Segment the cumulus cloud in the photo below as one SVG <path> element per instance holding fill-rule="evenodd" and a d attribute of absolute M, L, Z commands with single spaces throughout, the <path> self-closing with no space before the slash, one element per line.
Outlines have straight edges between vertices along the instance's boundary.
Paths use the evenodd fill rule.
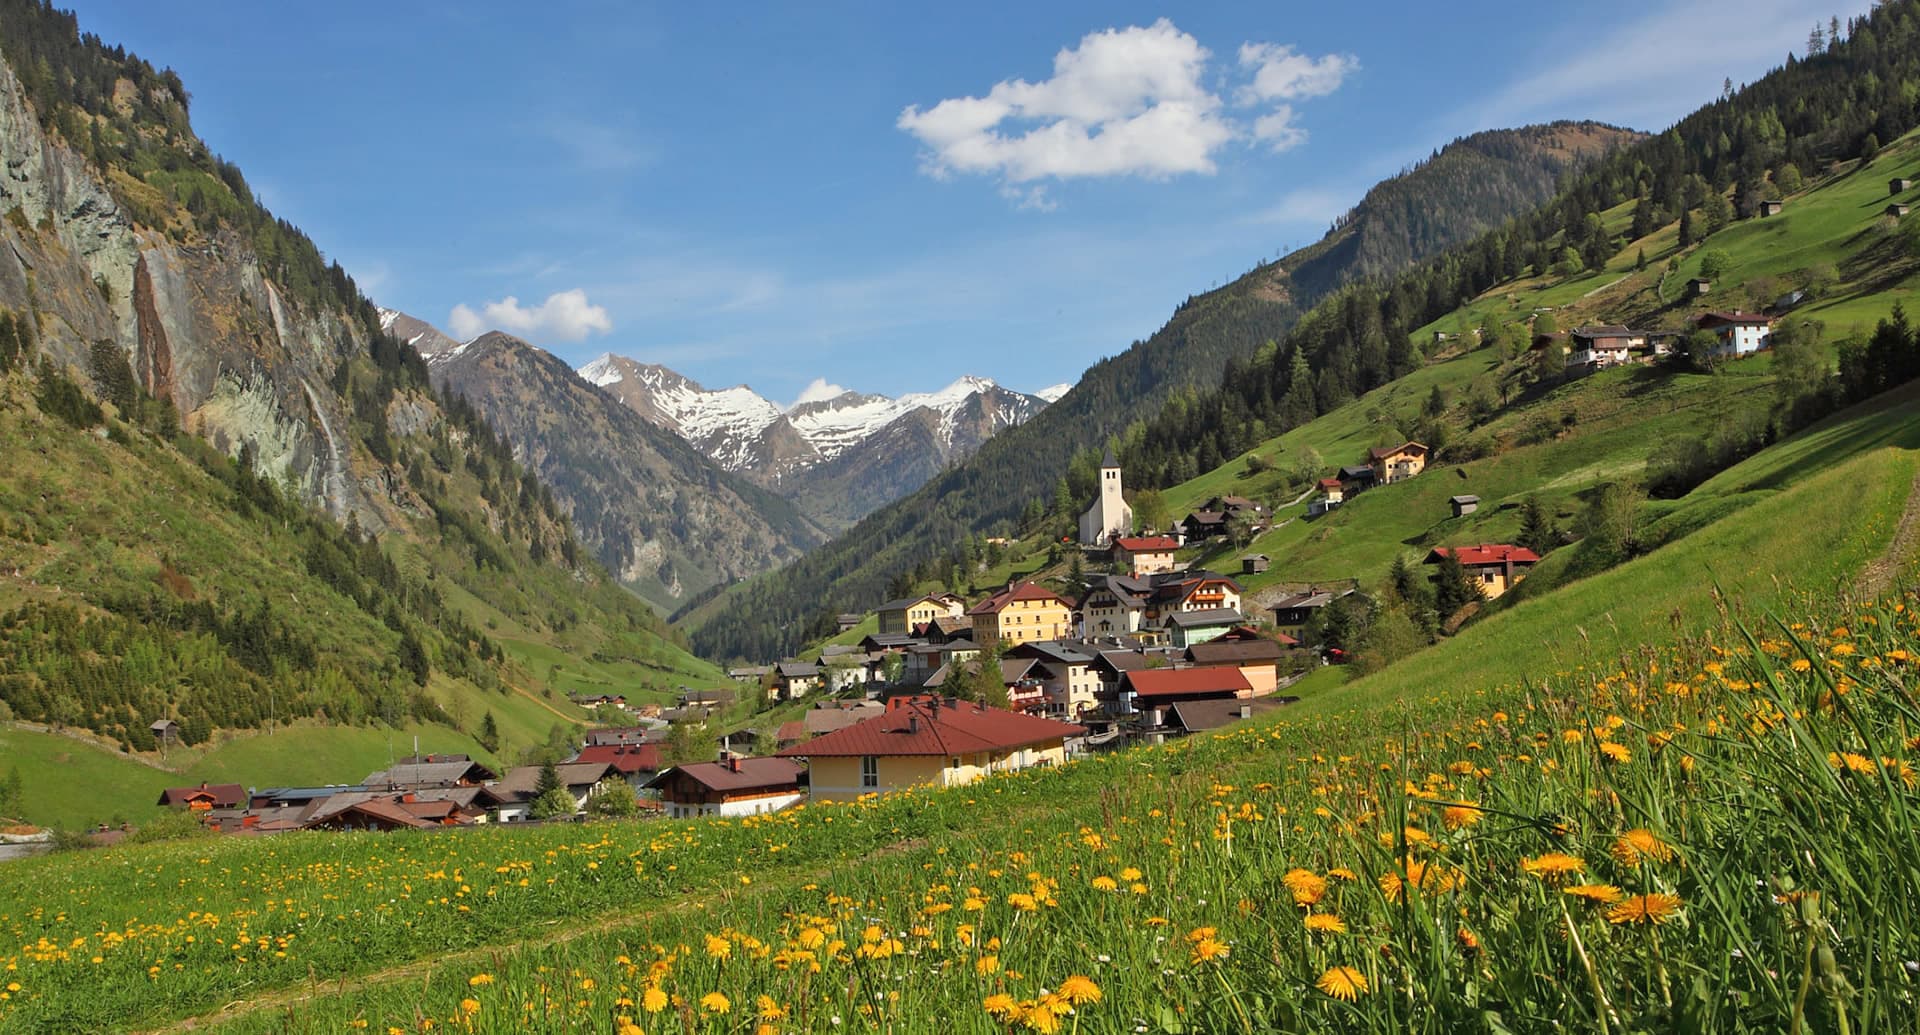
<path fill-rule="evenodd" d="M 1333 92 L 1341 85 L 1347 75 L 1358 68 L 1358 60 L 1351 55 L 1329 54 L 1317 59 L 1299 53 L 1289 45 L 1248 42 L 1239 47 L 1240 68 L 1252 71 L 1252 81 L 1241 88 L 1237 99 L 1243 104 L 1294 100 L 1324 96 Z"/>
<path fill-rule="evenodd" d="M 790 410 L 808 402 L 827 401 L 846 393 L 850 390 L 838 384 L 829 382 L 823 378 L 815 378 L 802 391 L 797 399 L 786 408 Z"/>
<path fill-rule="evenodd" d="M 590 303 L 584 290 L 573 289 L 552 294 L 539 306 L 525 307 L 513 296 L 494 302 L 485 303 L 478 312 L 464 304 L 455 305 L 449 317 L 449 328 L 456 337 L 467 341 L 493 328 L 535 341 L 578 342 L 595 333 L 609 333 L 613 326 L 605 307 Z"/>
<path fill-rule="evenodd" d="M 1210 86 L 1212 53 L 1164 17 L 1147 27 L 1110 28 L 1094 32 L 1055 54 L 1052 77 L 1038 82 L 1015 79 L 999 82 L 986 95 L 948 98 L 926 108 L 907 106 L 895 124 L 923 144 L 922 171 L 938 179 L 967 174 L 998 176 L 1002 194 L 1023 208 L 1052 209 L 1042 181 L 1123 176 L 1157 179 L 1216 172 L 1218 154 L 1233 141 L 1254 141 L 1280 152 L 1305 140 L 1291 105 L 1275 103 L 1322 96 L 1333 91 L 1358 63 L 1343 54 L 1312 58 L 1281 45 L 1252 43 L 1241 46 L 1239 68 L 1222 70 L 1246 80 L 1235 97 L 1243 107 L 1273 107 L 1244 119 L 1235 116 Z"/>

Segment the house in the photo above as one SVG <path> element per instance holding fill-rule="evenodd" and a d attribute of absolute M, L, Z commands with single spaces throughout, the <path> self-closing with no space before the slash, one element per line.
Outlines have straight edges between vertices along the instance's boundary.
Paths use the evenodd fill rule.
<path fill-rule="evenodd" d="M 774 689 L 779 700 L 793 700 L 812 692 L 821 686 L 822 676 L 816 664 L 795 659 L 785 659 L 774 666 Z"/>
<path fill-rule="evenodd" d="M 1284 596 L 1268 607 L 1274 615 L 1275 627 L 1280 634 L 1300 644 L 1311 645 L 1318 615 L 1336 600 L 1352 593 L 1354 589 L 1326 590 L 1312 585 Z"/>
<path fill-rule="evenodd" d="M 1457 557 L 1472 579 L 1479 583 L 1486 599 L 1496 599 L 1516 585 L 1541 558 L 1527 548 L 1506 544 L 1480 544 L 1476 546 L 1434 548 L 1422 563 L 1436 565 L 1451 555 Z"/>
<path fill-rule="evenodd" d="M 1763 218 L 1769 217 L 1780 214 L 1784 208 L 1784 202 L 1779 200 L 1762 200 L 1757 207 L 1757 214 Z"/>
<path fill-rule="evenodd" d="M 1236 627 L 1220 637 L 1191 645 L 1186 649 L 1186 656 L 1195 666 L 1210 667 L 1231 665 L 1239 669 L 1251 688 L 1253 697 L 1264 697 L 1275 693 L 1278 687 L 1280 661 L 1298 642 L 1288 637 L 1268 639 L 1244 627 Z"/>
<path fill-rule="evenodd" d="M 1106 546 L 1114 537 L 1129 534 L 1133 527 L 1133 512 L 1124 497 L 1120 465 L 1109 446 L 1105 454 L 1099 474 L 1099 495 L 1087 511 L 1082 514 L 1079 523 L 1080 543 L 1093 546 Z"/>
<path fill-rule="evenodd" d="M 1321 496 L 1309 503 L 1308 517 L 1317 517 L 1341 505 L 1345 501 L 1346 487 L 1339 477 L 1327 477 L 1319 480 L 1316 486 Z M 1371 475 L 1371 468 L 1366 469 Z"/>
<path fill-rule="evenodd" d="M 1594 372 L 1629 362 L 1631 349 L 1646 346 L 1646 335 L 1620 325 L 1591 325 L 1575 329 L 1569 335 L 1569 348 L 1565 361 L 1566 367 L 1581 372 Z"/>
<path fill-rule="evenodd" d="M 405 758 L 388 769 L 374 772 L 361 781 L 361 785 L 376 790 L 389 789 L 393 790 L 485 785 L 498 775 L 486 766 L 472 760 L 464 754 L 416 756 Z"/>
<path fill-rule="evenodd" d="M 1234 722 L 1274 711 L 1298 700 L 1296 697 L 1268 697 L 1251 700 L 1229 699 L 1176 701 L 1166 707 L 1163 720 L 1167 732 L 1188 735 L 1224 728 Z"/>
<path fill-rule="evenodd" d="M 758 683 L 773 673 L 771 666 L 745 666 L 728 669 L 728 677 L 743 682 Z"/>
<path fill-rule="evenodd" d="M 1251 554 L 1242 558 L 1242 574 L 1257 574 L 1266 572 L 1270 569 L 1271 561 L 1268 556 L 1261 554 Z"/>
<path fill-rule="evenodd" d="M 1368 460 L 1378 484 L 1390 484 L 1416 476 L 1423 471 L 1428 461 L 1429 451 L 1425 445 L 1409 441 L 1397 446 L 1371 448 L 1368 454 Z"/>
<path fill-rule="evenodd" d="M 714 689 L 698 690 L 682 687 L 678 697 L 678 705 L 683 708 L 702 707 L 712 710 L 722 709 L 733 705 L 737 699 L 737 692 L 731 689 Z"/>
<path fill-rule="evenodd" d="M 1686 291 L 1688 297 L 1701 297 L 1710 293 L 1712 285 L 1711 279 L 1696 277 L 1688 280 Z"/>
<path fill-rule="evenodd" d="M 1071 634 L 1073 606 L 1068 600 L 1031 582 L 1015 584 L 977 604 L 967 612 L 972 624 L 972 641 L 987 646 L 1003 640 L 1011 644 L 1063 638 Z"/>
<path fill-rule="evenodd" d="M 1145 617 L 1147 624 L 1163 624 L 1164 616 L 1177 612 L 1227 609 L 1238 611 L 1242 600 L 1242 590 L 1238 583 L 1228 577 L 1200 569 L 1191 569 L 1185 572 L 1168 574 L 1154 579 Z"/>
<path fill-rule="evenodd" d="M 1897 195 L 1911 189 L 1914 185 L 1914 180 L 1907 178 L 1894 178 L 1889 180 L 1889 196 Z"/>
<path fill-rule="evenodd" d="M 1180 521 L 1176 529 L 1186 543 L 1190 544 L 1227 535 L 1228 529 L 1228 516 L 1225 512 L 1202 508 L 1191 512 Z"/>
<path fill-rule="evenodd" d="M 1339 470 L 1338 477 L 1342 487 L 1343 499 L 1355 495 L 1376 485 L 1376 474 L 1372 465 L 1345 465 Z"/>
<path fill-rule="evenodd" d="M 1118 575 L 1097 576 L 1080 602 L 1082 636 L 1112 636 L 1138 632 L 1141 628 L 1152 586 L 1149 581 Z"/>
<path fill-rule="evenodd" d="M 1098 650 L 1083 641 L 1043 641 L 1019 645 L 1008 653 L 1009 659 L 1028 659 L 1035 663 L 1029 674 L 1037 679 L 1045 697 L 1043 713 L 1052 717 L 1074 720 L 1098 708 L 1103 681 L 1093 666 L 1098 657 Z"/>
<path fill-rule="evenodd" d="M 965 601 L 953 594 L 942 593 L 897 599 L 883 603 L 876 610 L 879 634 L 911 635 L 936 618 L 945 617 L 959 617 L 965 613 Z"/>
<path fill-rule="evenodd" d="M 591 709 L 603 706 L 611 706 L 623 709 L 627 706 L 626 698 L 622 695 L 597 694 L 593 695 L 581 694 L 568 695 L 571 702 L 581 707 Z"/>
<path fill-rule="evenodd" d="M 661 745 L 655 743 L 623 743 L 625 744 L 587 745 L 567 761 L 579 764 L 601 764 L 609 766 L 623 779 L 636 789 L 644 786 L 662 767 Z"/>
<path fill-rule="evenodd" d="M 760 730 L 749 727 L 719 735 L 715 740 L 721 755 L 750 755 L 760 743 Z"/>
<path fill-rule="evenodd" d="M 670 731 L 663 726 L 633 726 L 629 727 L 607 727 L 588 730 L 586 734 L 586 746 L 591 747 L 615 745 L 659 744 L 669 739 Z"/>
<path fill-rule="evenodd" d="M 254 791 L 247 798 L 246 809 L 255 813 L 286 810 L 297 811 L 338 794 L 347 793 L 366 793 L 370 789 L 359 785 L 327 785 L 329 786 L 268 788 Z"/>
<path fill-rule="evenodd" d="M 1238 519 L 1248 521 L 1256 533 L 1266 527 L 1270 515 L 1267 507 L 1249 498 L 1235 495 L 1214 496 L 1184 518 L 1178 528 L 1188 543 L 1229 535 L 1231 523 Z"/>
<path fill-rule="evenodd" d="M 788 759 L 779 757 L 733 757 L 724 760 L 671 767 L 658 774 L 646 785 L 657 792 L 669 818 L 691 818 L 705 816 L 745 816 L 776 811 L 802 801 L 805 795 L 801 788 L 804 769 Z"/>
<path fill-rule="evenodd" d="M 857 646 L 871 653 L 895 653 L 902 652 L 915 645 L 925 642 L 922 638 L 906 633 L 875 633 L 864 636 Z"/>
<path fill-rule="evenodd" d="M 1063 764 L 1066 760 L 1066 740 L 1086 734 L 1082 726 L 979 704 L 931 696 L 892 698 L 881 715 L 781 752 L 780 757 L 806 759 L 812 800 L 851 800 L 866 794 L 891 792 L 918 786 L 954 786 L 971 782 L 992 773 Z"/>
<path fill-rule="evenodd" d="M 1237 608 L 1212 608 L 1201 610 L 1185 610 L 1169 613 L 1163 622 L 1170 644 L 1177 648 L 1187 648 L 1216 638 L 1245 622 L 1245 618 Z"/>
<path fill-rule="evenodd" d="M 1122 536 L 1113 539 L 1112 551 L 1115 568 L 1126 570 L 1131 576 L 1138 578 L 1172 570 L 1178 543 L 1169 536 L 1131 537 Z"/>
<path fill-rule="evenodd" d="M 841 613 L 836 616 L 836 625 L 838 633 L 844 633 L 858 626 L 864 619 L 863 615 L 855 613 Z"/>
<path fill-rule="evenodd" d="M 538 796 L 537 790 L 543 766 L 530 765 L 513 768 L 499 780 L 485 787 L 496 801 L 496 814 L 500 822 L 516 822 L 530 818 L 531 807 Z M 576 811 L 584 809 L 590 797 L 599 792 L 602 782 L 608 780 L 625 780 L 625 775 L 612 763 L 593 761 L 558 762 L 554 768 L 561 785 L 576 801 Z"/>
<path fill-rule="evenodd" d="M 915 646 L 907 653 L 907 663 L 902 682 L 911 686 L 924 686 L 943 670 L 949 670 L 956 665 L 963 665 L 976 659 L 981 653 L 982 647 L 970 640 L 960 639 L 937 644 L 923 644 Z"/>
<path fill-rule="evenodd" d="M 1715 354 L 1726 356 L 1748 355 L 1770 347 L 1770 332 L 1774 321 L 1772 317 L 1762 314 L 1720 311 L 1703 313 L 1695 321 L 1696 327 L 1714 334 L 1719 342 Z"/>
<path fill-rule="evenodd" d="M 944 616 L 936 618 L 924 626 L 922 635 L 927 643 L 943 643 L 958 639 L 966 639 L 971 636 L 972 626 L 970 618 L 963 614 L 958 616 Z"/>
<path fill-rule="evenodd" d="M 1043 714 L 1049 701 L 1037 659 L 1008 657 L 999 661 L 1000 679 L 1007 696 L 1007 709 L 1028 714 Z"/>
<path fill-rule="evenodd" d="M 1123 714 L 1141 714 L 1164 708 L 1178 701 L 1196 700 L 1253 699 L 1253 688 L 1236 665 L 1217 665 L 1204 667 L 1178 668 L 1145 668 L 1128 672 L 1122 680 L 1120 705 Z M 1150 725 L 1159 725 L 1159 721 L 1149 721 Z"/>
<path fill-rule="evenodd" d="M 161 719 L 151 723 L 149 729 L 156 742 L 163 745 L 178 742 L 180 738 L 180 727 L 176 721 L 169 719 Z"/>
<path fill-rule="evenodd" d="M 1448 498 L 1452 516 L 1456 518 L 1476 512 L 1481 500 L 1475 495 L 1457 495 Z"/>
<path fill-rule="evenodd" d="M 1902 202 L 1896 202 L 1888 205 L 1884 211 L 1885 215 L 1896 219 L 1904 217 L 1909 213 L 1910 207 L 1908 203 Z"/>
<path fill-rule="evenodd" d="M 161 806 L 199 811 L 245 807 L 249 800 L 249 796 L 245 788 L 238 784 L 226 784 L 212 785 L 203 782 L 196 787 L 166 788 L 156 803 Z"/>
<path fill-rule="evenodd" d="M 331 800 L 300 824 L 299 829 L 345 831 L 390 831 L 404 829 L 431 829 L 444 825 L 458 825 L 475 821 L 470 817 L 464 817 L 458 803 L 443 800 L 422 802 L 411 791 L 397 794 L 356 796 L 340 796 L 354 799 L 336 802 Z"/>

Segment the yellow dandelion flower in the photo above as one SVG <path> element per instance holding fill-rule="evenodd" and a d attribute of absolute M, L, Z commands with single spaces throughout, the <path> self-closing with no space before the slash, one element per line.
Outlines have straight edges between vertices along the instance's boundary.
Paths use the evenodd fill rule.
<path fill-rule="evenodd" d="M 644 1035 L 644 1031 L 629 1018 L 622 1017 L 617 1020 L 615 1031 L 616 1035 Z"/>
<path fill-rule="evenodd" d="M 1197 966 L 1216 961 L 1230 955 L 1230 946 L 1212 937 L 1208 937 L 1195 942 L 1192 948 L 1191 963 Z"/>
<path fill-rule="evenodd" d="M 1611 763 L 1624 765 L 1631 761 L 1631 752 L 1625 745 L 1612 741 L 1604 741 L 1599 746 L 1599 750 Z"/>
<path fill-rule="evenodd" d="M 1609 884 L 1581 884 L 1564 888 L 1562 893 L 1602 904 L 1611 904 L 1619 901 L 1624 895 L 1621 889 Z"/>
<path fill-rule="evenodd" d="M 478 1013 L 481 1008 L 481 1003 L 477 1000 L 470 998 L 466 998 L 461 1001 L 460 1006 L 463 1013 L 470 1015 Z"/>
<path fill-rule="evenodd" d="M 1140 880 L 1143 875 L 1141 870 L 1134 867 L 1127 867 L 1120 872 L 1119 876 L 1120 880 L 1126 881 L 1130 882 Z"/>
<path fill-rule="evenodd" d="M 1117 890 L 1119 884 L 1113 878 L 1103 875 L 1095 877 L 1090 883 L 1094 890 L 1105 892 L 1111 892 Z"/>
<path fill-rule="evenodd" d="M 485 972 L 480 974 L 476 974 L 469 978 L 468 983 L 471 987 L 478 987 L 494 983 L 494 976 Z"/>
<path fill-rule="evenodd" d="M 1018 1019 L 1021 1011 L 1015 999 L 1010 995 L 1003 993 L 998 993 L 985 998 L 982 1003 L 984 1010 L 992 1016 L 998 1019 L 1010 1022 Z"/>
<path fill-rule="evenodd" d="M 1343 867 L 1336 867 L 1328 870 L 1328 876 L 1348 882 L 1353 882 L 1358 880 L 1357 874 L 1350 869 Z"/>
<path fill-rule="evenodd" d="M 717 991 L 709 993 L 701 998 L 699 1002 L 703 1009 L 714 1014 L 725 1014 L 731 1011 L 731 1001 L 723 994 Z"/>
<path fill-rule="evenodd" d="M 1585 870 L 1586 865 L 1583 859 L 1562 853 L 1553 852 L 1534 858 L 1524 858 L 1521 865 L 1525 872 L 1549 883 L 1557 883 Z"/>
<path fill-rule="evenodd" d="M 1636 828 L 1619 835 L 1612 844 L 1609 850 L 1613 858 L 1623 866 L 1637 866 L 1644 860 L 1663 863 L 1671 861 L 1674 857 L 1674 850 L 1650 831 L 1643 828 Z"/>
<path fill-rule="evenodd" d="M 706 955 L 713 959 L 724 961 L 731 957 L 732 945 L 728 939 L 712 935 L 706 935 L 704 941 Z"/>
<path fill-rule="evenodd" d="M 769 1021 L 782 1019 L 786 1016 L 788 1011 L 779 1005 L 777 1001 L 765 994 L 756 996 L 756 1012 L 760 1019 Z"/>
<path fill-rule="evenodd" d="M 1304 919 L 1305 928 L 1311 932 L 1327 934 L 1339 934 L 1347 932 L 1347 926 L 1337 915 L 1329 913 L 1308 914 Z"/>
<path fill-rule="evenodd" d="M 1316 987 L 1325 994 L 1348 1002 L 1355 1002 L 1359 996 L 1367 991 L 1368 985 L 1364 976 L 1355 968 L 1344 966 L 1336 966 L 1325 971 L 1316 982 Z"/>
<path fill-rule="evenodd" d="M 1828 757 L 1828 762 L 1835 770 L 1848 770 L 1858 773 L 1870 775 L 1876 773 L 1876 768 L 1872 760 L 1855 753 L 1830 753 Z"/>
<path fill-rule="evenodd" d="M 1145 925 L 1151 927 L 1166 927 L 1170 922 L 1166 917 L 1158 916 L 1150 916 L 1144 922 Z"/>
<path fill-rule="evenodd" d="M 1638 924 L 1643 925 L 1658 925 L 1671 918 L 1683 902 L 1677 895 L 1655 893 L 1633 896 L 1613 906 L 1607 913 L 1607 920 L 1616 925 Z"/>
<path fill-rule="evenodd" d="M 996 973 L 1000 968 L 1000 958 L 996 955 L 984 955 L 977 959 L 975 963 L 976 974 L 984 976 Z"/>
<path fill-rule="evenodd" d="M 1103 992 L 1091 978 L 1084 975 L 1074 974 L 1063 980 L 1058 990 L 1059 995 L 1075 1006 L 1101 1002 Z"/>
<path fill-rule="evenodd" d="M 1480 821 L 1484 815 L 1481 810 L 1471 804 L 1462 804 L 1445 807 L 1442 812 L 1443 825 L 1450 831 L 1457 830 L 1474 825 Z"/>
<path fill-rule="evenodd" d="M 644 992 L 641 1002 L 642 1008 L 649 1013 L 657 1013 L 666 1008 L 670 1001 L 668 995 L 658 987 L 649 987 Z"/>

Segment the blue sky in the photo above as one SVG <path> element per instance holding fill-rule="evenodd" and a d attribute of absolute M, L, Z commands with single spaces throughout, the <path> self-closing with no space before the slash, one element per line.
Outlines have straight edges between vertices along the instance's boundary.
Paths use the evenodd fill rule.
<path fill-rule="evenodd" d="M 1193 11 L 1128 3 L 955 4 L 340 3 L 254 6 L 81 1 L 81 26 L 183 74 L 199 134 L 242 169 L 275 213 L 300 225 L 376 299 L 460 334 L 502 325 L 578 364 L 606 350 L 666 364 L 712 387 L 744 382 L 785 404 L 818 381 L 889 394 L 932 389 L 970 372 L 1025 390 L 1075 379 L 1090 363 L 1152 333 L 1186 295 L 1229 281 L 1259 261 L 1311 242 L 1370 186 L 1460 134 L 1557 118 L 1594 118 L 1651 131 L 1802 50 L 1813 22 L 1864 11 L 1866 0 L 1634 0 L 1556 10 L 1520 3 L 1220 4 Z"/>

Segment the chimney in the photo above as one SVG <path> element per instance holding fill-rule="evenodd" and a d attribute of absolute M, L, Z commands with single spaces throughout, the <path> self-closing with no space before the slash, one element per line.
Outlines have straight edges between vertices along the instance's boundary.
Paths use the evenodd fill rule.
<path fill-rule="evenodd" d="M 918 734 L 920 730 L 919 714 L 914 713 L 909 715 L 908 732 L 911 734 Z"/>
<path fill-rule="evenodd" d="M 728 767 L 733 772 L 738 774 L 741 770 L 741 763 L 739 757 L 730 755 L 728 759 Z"/>

